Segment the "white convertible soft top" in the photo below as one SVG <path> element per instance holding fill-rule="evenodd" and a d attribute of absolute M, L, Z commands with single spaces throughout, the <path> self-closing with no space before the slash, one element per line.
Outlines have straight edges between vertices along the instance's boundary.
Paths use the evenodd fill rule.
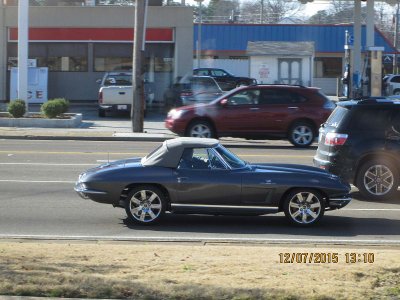
<path fill-rule="evenodd" d="M 215 147 L 219 145 L 219 141 L 215 139 L 200 138 L 186 137 L 182 137 L 164 141 L 162 145 L 153 151 L 145 157 L 141 159 L 141 164 L 144 166 L 158 166 L 163 167 L 176 168 L 179 162 L 183 152 L 185 148 L 211 148 Z"/>

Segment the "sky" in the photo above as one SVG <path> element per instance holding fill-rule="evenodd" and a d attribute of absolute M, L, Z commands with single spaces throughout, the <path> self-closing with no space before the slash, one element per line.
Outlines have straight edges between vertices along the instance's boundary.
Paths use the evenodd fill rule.
<path fill-rule="evenodd" d="M 311 16 L 317 13 L 318 11 L 328 9 L 330 5 L 330 4 L 325 1 L 323 2 L 314 1 L 316 2 L 308 3 L 306 5 L 304 12 L 307 16 Z"/>

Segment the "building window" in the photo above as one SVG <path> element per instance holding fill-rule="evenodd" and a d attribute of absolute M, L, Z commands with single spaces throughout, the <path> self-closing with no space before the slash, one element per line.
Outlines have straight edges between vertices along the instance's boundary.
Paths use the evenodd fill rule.
<path fill-rule="evenodd" d="M 106 43 L 98 43 L 94 45 L 94 72 L 102 72 L 120 70 L 132 70 L 132 59 L 133 45 L 125 43 L 126 44 L 114 43 L 110 44 Z"/>
<path fill-rule="evenodd" d="M 29 43 L 29 59 L 35 59 L 38 67 L 48 67 L 49 71 L 60 72 L 88 72 L 88 47 L 86 43 Z M 12 58 L 18 56 L 17 43 L 9 43 L 8 48 L 8 58 L 9 62 L 13 61 Z"/>
<path fill-rule="evenodd" d="M 314 71 L 315 77 L 325 77 L 332 78 L 341 77 L 342 75 L 342 58 L 337 58 L 327 57 L 325 58 L 319 57 L 314 59 Z"/>

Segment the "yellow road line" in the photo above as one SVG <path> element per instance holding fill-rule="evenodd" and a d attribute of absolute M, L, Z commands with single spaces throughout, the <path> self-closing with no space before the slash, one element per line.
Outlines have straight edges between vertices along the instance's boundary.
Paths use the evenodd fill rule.
<path fill-rule="evenodd" d="M 75 152 L 55 151 L 17 151 L 12 150 L 8 151 L 0 151 L 0 155 L 1 153 L 12 154 L 56 154 L 77 155 L 91 155 L 95 154 L 96 155 L 108 155 L 106 154 L 115 155 L 146 155 L 149 153 L 142 153 L 122 152 Z"/>
<path fill-rule="evenodd" d="M 136 156 L 144 156 L 148 154 L 143 152 L 77 152 L 55 151 L 39 151 L 41 152 L 35 151 L 13 151 L 15 150 L 6 151 L 2 150 L 4 151 L 0 151 L 0 154 L 43 154 L 48 155 L 52 154 L 57 155 L 55 154 L 62 155 L 115 155 Z M 314 155 L 301 155 L 279 154 L 236 154 L 241 157 L 277 157 L 300 158 L 312 158 Z"/>

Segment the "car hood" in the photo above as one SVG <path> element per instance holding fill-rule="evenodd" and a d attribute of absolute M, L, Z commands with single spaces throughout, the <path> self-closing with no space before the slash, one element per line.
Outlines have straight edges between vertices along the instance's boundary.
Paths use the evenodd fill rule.
<path fill-rule="evenodd" d="M 303 165 L 293 164 L 252 164 L 251 166 L 255 172 L 273 172 L 290 173 L 305 174 L 319 176 L 324 176 L 332 178 L 337 178 L 337 176 L 329 173 L 326 171 L 315 167 Z"/>

